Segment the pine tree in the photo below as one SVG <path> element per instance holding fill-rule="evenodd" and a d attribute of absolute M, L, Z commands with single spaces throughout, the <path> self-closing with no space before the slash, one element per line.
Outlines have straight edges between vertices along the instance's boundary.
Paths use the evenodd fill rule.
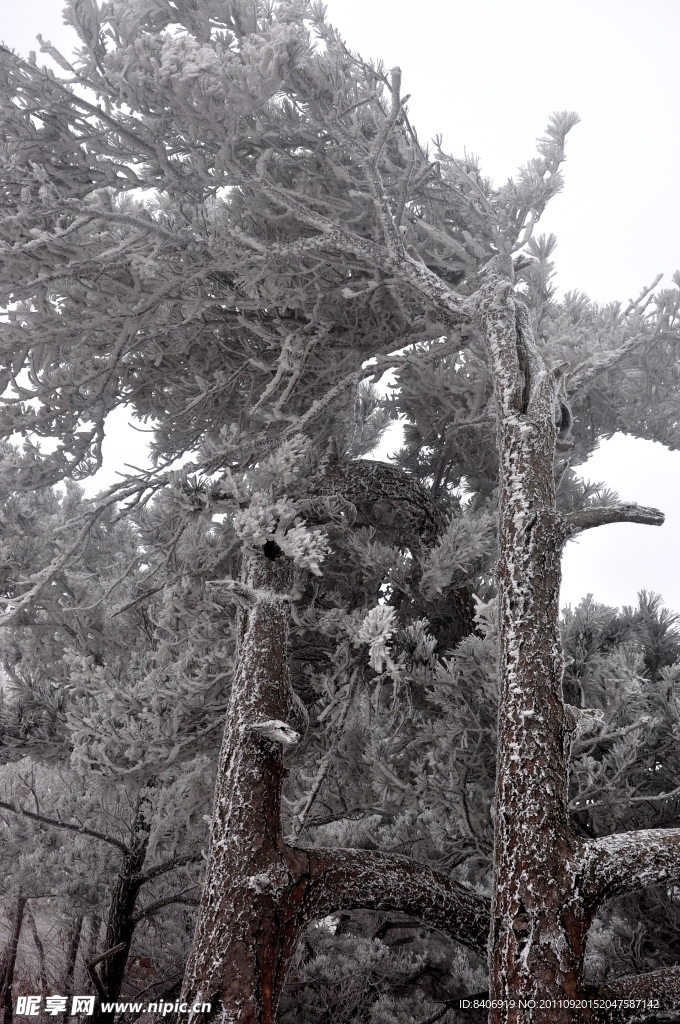
<path fill-rule="evenodd" d="M 163 720 L 166 697 L 158 688 L 154 702 L 142 700 L 136 686 L 144 666 L 146 633 L 138 603 L 111 618 L 108 595 L 119 602 L 131 596 L 138 543 L 129 523 L 101 518 L 78 562 L 63 570 L 32 608 L 32 615 L 22 614 L 3 652 L 8 675 L 3 692 L 2 759 L 12 766 L 1 803 L 5 829 L 14 835 L 20 821 L 23 832 L 20 848 L 8 843 L 1 855 L 7 877 L 26 893 L 27 870 L 36 878 L 30 897 L 40 896 L 45 887 L 65 910 L 71 952 L 58 979 L 61 994 L 71 991 L 84 915 L 104 918 L 103 948 L 96 950 L 99 968 L 88 972 L 103 1002 L 119 998 L 135 932 L 150 918 L 170 906 L 197 903 L 204 834 L 201 811 L 208 811 L 212 774 L 204 754 L 195 750 L 173 769 L 171 736 L 183 714 L 193 717 L 175 690 L 176 722 Z M 83 505 L 81 488 L 70 484 L 62 498 L 51 490 L 9 498 L 3 505 L 5 569 L 15 578 L 31 572 L 47 550 L 53 551 L 71 514 Z"/>
<path fill-rule="evenodd" d="M 4 435 L 29 434 L 22 450 L 6 446 L 0 479 L 18 494 L 87 475 L 99 465 L 107 412 L 123 404 L 154 425 L 154 471 L 132 474 L 91 506 L 78 509 L 27 580 L 6 579 L 4 625 L 34 630 L 50 593 L 115 507 L 136 524 L 127 557 L 139 568 L 117 613 L 138 609 L 140 640 L 130 619 L 123 647 L 143 653 L 115 687 L 115 668 L 79 651 L 65 675 L 92 703 L 99 734 L 86 741 L 80 718 L 74 757 L 90 767 L 189 761 L 191 747 L 214 735 L 215 717 L 201 729 L 201 700 L 221 678 L 229 693 L 224 740 L 217 761 L 207 878 L 182 991 L 187 1002 L 209 1002 L 234 1021 L 272 1023 L 295 948 L 310 922 L 351 909 L 399 912 L 439 929 L 476 952 L 485 951 L 491 889 L 490 992 L 493 999 L 548 1000 L 581 996 L 588 925 L 603 902 L 676 877 L 676 827 L 581 835 L 569 805 L 569 754 L 602 710 L 565 702 L 558 602 L 561 547 L 582 529 L 619 521 L 659 524 L 663 516 L 579 483 L 573 468 L 616 428 L 675 444 L 679 291 L 646 289 L 630 306 L 599 307 L 578 294 L 556 302 L 551 283 L 552 239 L 532 239 L 534 225 L 562 182 L 560 167 L 575 114 L 554 115 L 534 159 L 510 182 L 494 188 L 475 163 L 421 147 L 401 97 L 401 72 L 367 64 L 347 50 L 317 6 L 299 2 L 125 0 L 113 6 L 73 0 L 66 10 L 82 44 L 72 64 L 44 43 L 65 74 L 60 78 L 4 50 L 0 55 L 3 187 Z M 404 448 L 393 467 L 361 460 L 394 413 L 408 417 Z M 491 1020 L 572 1021 L 572 1007 L 491 1010 Z M 180 697 L 177 724 L 155 731 L 150 711 L 158 684 Z M 361 383 L 396 369 L 396 397 L 383 404 Z M 574 772 L 585 791 L 600 770 L 586 760 Z M 127 725 L 122 737 L 105 726 L 117 714 Z M 459 984 L 474 984 L 474 966 L 459 970 Z M 109 585 L 123 589 L 130 574 L 122 567 Z M 58 438 L 54 452 L 39 450 L 40 437 Z M 497 701 L 496 751 L 487 752 Z M 150 628 L 142 610 L 163 608 Z M 473 591 L 481 597 L 475 634 Z"/>

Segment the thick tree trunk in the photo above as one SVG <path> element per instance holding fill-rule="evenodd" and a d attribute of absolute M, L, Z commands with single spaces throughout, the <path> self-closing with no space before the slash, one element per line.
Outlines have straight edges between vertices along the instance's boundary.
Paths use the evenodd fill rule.
<path fill-rule="evenodd" d="M 250 593 L 254 604 L 242 617 L 237 665 L 217 776 L 208 871 L 192 949 L 187 966 L 181 998 L 189 1006 L 211 1003 L 210 1014 L 190 1013 L 190 1019 L 204 1021 L 220 1012 L 223 1024 L 273 1024 L 287 968 L 302 930 L 311 921 L 341 909 L 364 907 L 403 910 L 436 924 L 480 952 L 484 949 L 488 927 L 488 906 L 478 895 L 412 860 L 366 851 L 294 849 L 285 843 L 281 830 L 280 807 L 284 747 L 297 739 L 296 700 L 288 678 L 287 643 L 290 593 L 293 582 L 293 564 L 273 550 L 271 559 L 260 553 L 249 558 L 242 579 L 244 593 Z"/>
<path fill-rule="evenodd" d="M 553 463 L 556 439 L 555 410 L 558 382 L 542 362 L 533 343 L 528 313 L 513 297 L 510 260 L 497 259 L 480 294 L 480 311 L 494 372 L 501 479 L 498 567 L 500 647 L 499 656 L 500 690 L 495 807 L 494 883 L 490 948 L 490 994 L 500 1007 L 490 1013 L 490 1022 L 574 1021 L 574 1010 L 551 1006 L 545 1010 L 520 1005 L 573 996 L 579 993 L 589 916 L 577 891 L 575 868 L 580 858 L 579 841 L 572 835 L 566 815 L 570 725 L 562 698 L 563 659 L 559 630 L 560 561 L 565 532 L 556 508 Z"/>
<path fill-rule="evenodd" d="M 13 985 L 18 946 L 27 899 L 19 892 L 12 905 L 12 916 L 8 941 L 0 959 L 0 1012 L 2 1016 L 2 1024 L 11 1024 L 13 1017 Z"/>
<path fill-rule="evenodd" d="M 633 833 L 587 842 L 573 835 L 568 822 L 567 799 L 570 748 L 581 711 L 564 704 L 562 693 L 563 659 L 559 627 L 560 558 L 565 539 L 580 530 L 620 520 L 658 524 L 664 520 L 658 511 L 625 504 L 564 517 L 557 513 L 553 464 L 558 427 L 569 427 L 570 415 L 562 394 L 560 372 L 547 369 L 534 342 L 528 310 L 512 293 L 512 260 L 497 256 L 488 267 L 485 283 L 474 298 L 478 322 L 485 333 L 494 378 L 501 477 L 498 569 L 500 646 L 499 657 L 500 689 L 495 807 L 494 883 L 489 951 L 491 1024 L 563 1024 L 594 1019 L 589 1008 L 568 1004 L 583 997 L 583 965 L 587 932 L 595 910 L 606 898 L 680 873 L 678 829 Z"/>

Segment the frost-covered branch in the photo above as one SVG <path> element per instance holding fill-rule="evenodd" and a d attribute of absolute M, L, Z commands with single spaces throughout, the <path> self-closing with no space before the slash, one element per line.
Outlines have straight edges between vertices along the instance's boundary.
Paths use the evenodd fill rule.
<path fill-rule="evenodd" d="M 430 304 L 448 327 L 455 328 L 472 322 L 474 310 L 465 298 L 456 293 L 421 261 L 403 252 L 393 252 L 381 245 L 339 226 L 327 218 L 311 210 L 282 188 L 262 183 L 263 189 L 302 222 L 323 232 L 323 242 L 314 241 L 314 245 L 327 252 L 338 252 L 359 260 L 370 268 L 379 268 L 382 274 L 392 275 L 403 283 L 409 286 Z M 286 255 L 292 254 L 288 247 Z"/>
<path fill-rule="evenodd" d="M 588 508 L 569 513 L 565 517 L 569 537 L 585 530 L 604 525 L 615 523 L 634 523 L 659 526 L 663 525 L 666 517 L 658 509 L 640 506 L 633 503 L 620 503 L 607 506 Z"/>
<path fill-rule="evenodd" d="M 665 325 L 660 320 L 653 329 L 634 331 L 632 335 L 615 348 L 603 351 L 589 358 L 585 364 L 575 368 L 569 378 L 569 399 L 572 403 L 582 399 L 588 389 L 601 375 L 614 367 L 630 354 L 643 344 L 653 342 L 657 339 Z"/>
<path fill-rule="evenodd" d="M 309 814 L 319 793 L 331 766 L 356 696 L 359 682 L 363 676 L 359 667 L 355 667 L 351 675 L 347 692 L 339 718 L 334 724 L 334 734 L 330 747 L 322 759 L 301 811 L 297 814 L 293 827 L 293 837 L 299 836 L 308 822 Z"/>
<path fill-rule="evenodd" d="M 439 929 L 485 957 L 489 927 L 489 902 L 473 890 L 412 859 L 378 851 L 362 850 L 329 850 L 317 849 L 308 851 L 310 868 L 310 894 L 315 916 L 322 917 L 338 911 L 357 908 L 396 911 L 415 917 Z"/>
<path fill-rule="evenodd" d="M 598 997 L 605 1000 L 650 1000 L 650 1007 L 646 1013 L 639 1008 L 635 1008 L 625 1014 L 625 1020 L 644 1020 L 646 1016 L 654 1016 L 680 1006 L 680 966 L 670 966 L 648 972 L 622 976 L 599 986 Z M 660 1003 L 659 1009 L 651 1009 L 657 999 Z"/>
<path fill-rule="evenodd" d="M 128 854 L 128 847 L 121 841 L 109 835 L 76 823 L 66 822 L 24 809 L 8 801 L 0 800 L 0 808 L 46 825 L 75 833 L 92 837 L 115 846 L 124 853 Z"/>
<path fill-rule="evenodd" d="M 637 830 L 603 837 L 586 843 L 584 862 L 586 874 L 585 889 L 593 900 L 598 904 L 615 896 L 625 894 L 649 885 L 680 881 L 680 828 Z"/>

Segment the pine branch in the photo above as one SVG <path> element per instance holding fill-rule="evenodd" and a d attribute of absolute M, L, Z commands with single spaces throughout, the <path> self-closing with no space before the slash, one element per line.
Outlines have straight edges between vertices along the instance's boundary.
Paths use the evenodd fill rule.
<path fill-rule="evenodd" d="M 485 957 L 490 920 L 489 902 L 471 889 L 412 859 L 379 851 L 357 850 L 316 849 L 304 851 L 309 860 L 310 883 L 309 900 L 311 917 L 324 917 L 337 911 L 361 908 L 401 912 L 436 927 L 480 955 Z"/>
<path fill-rule="evenodd" d="M 90 103 L 80 94 L 74 92 L 48 70 L 36 67 L 4 47 L 0 47 L 0 52 L 5 60 L 9 60 L 33 82 L 39 79 L 45 81 L 51 89 L 56 89 L 62 94 L 63 100 L 70 108 L 80 108 L 88 114 L 93 115 L 107 125 L 110 131 L 118 134 L 129 141 L 137 154 L 141 148 L 150 158 L 159 157 L 158 146 L 144 141 L 141 135 L 136 134 L 97 105 Z M 149 130 L 139 121 L 127 114 L 127 120 L 147 134 Z M 99 130 L 93 127 L 92 134 L 96 134 Z"/>
<path fill-rule="evenodd" d="M 603 374 L 615 366 L 624 358 L 645 342 L 653 343 L 661 332 L 662 323 L 659 323 L 653 331 L 639 331 L 617 348 L 600 354 L 589 360 L 586 364 L 575 368 L 569 378 L 568 386 L 569 400 L 572 404 L 583 398 L 589 387 Z"/>
<path fill-rule="evenodd" d="M 436 1011 L 423 1021 L 418 1024 L 436 1024 L 445 1016 L 449 1009 L 458 1006 L 459 1000 L 449 1001 L 442 1004 L 442 1007 Z"/>
<path fill-rule="evenodd" d="M 680 828 L 660 828 L 631 831 L 599 838 L 585 844 L 584 862 L 585 874 L 584 892 L 595 906 L 616 896 L 626 894 L 647 886 L 662 883 L 673 883 L 680 880 Z"/>
<path fill-rule="evenodd" d="M 296 839 L 307 825 L 309 814 L 320 791 L 324 781 L 332 764 L 341 738 L 344 732 L 350 711 L 353 706 L 359 683 L 363 678 L 362 665 L 355 668 L 351 675 L 347 695 L 336 727 L 331 746 L 323 758 L 306 799 L 304 806 L 298 815 L 293 827 L 293 835 Z"/>
<path fill-rule="evenodd" d="M 168 860 L 152 867 L 136 876 L 135 881 L 144 884 L 151 880 L 169 872 L 179 867 L 185 866 L 192 863 L 200 863 L 203 859 L 202 853 L 194 853 L 172 858 Z"/>
<path fill-rule="evenodd" d="M 662 1004 L 658 1009 L 637 1007 L 625 1013 L 625 1020 L 642 1021 L 647 1017 L 655 1016 L 661 1013 L 680 1008 L 680 966 L 669 966 L 650 972 L 622 976 L 599 987 L 598 998 L 606 1000 L 636 1000 L 653 1002 L 657 1000 Z"/>
<path fill-rule="evenodd" d="M 453 328 L 472 322 L 474 312 L 473 305 L 453 291 L 437 274 L 430 270 L 419 260 L 401 251 L 393 251 L 357 234 L 348 231 L 321 214 L 312 211 L 286 190 L 266 182 L 259 182 L 261 188 L 281 205 L 288 209 L 299 221 L 322 232 L 323 241 L 316 239 L 304 240 L 299 251 L 286 247 L 287 254 L 304 254 L 306 244 L 330 252 L 334 251 L 359 259 L 370 267 L 399 279 L 401 283 L 410 286 L 420 297 L 429 301 L 448 327 Z"/>
<path fill-rule="evenodd" d="M 588 529 L 613 523 L 634 523 L 659 526 L 663 525 L 665 518 L 664 514 L 657 509 L 639 506 L 633 503 L 620 503 L 612 505 L 585 509 L 569 513 L 564 517 L 569 537 Z"/>
<path fill-rule="evenodd" d="M 595 801 L 583 795 L 578 799 L 569 802 L 569 809 L 573 811 L 592 811 L 601 806 L 608 807 L 615 803 L 631 804 L 636 803 L 653 803 L 671 799 L 680 795 L 680 785 L 667 792 L 645 795 L 632 795 L 624 794 L 620 796 L 607 792 L 603 799 Z"/>
<path fill-rule="evenodd" d="M 91 530 L 98 520 L 110 507 L 128 499 L 133 499 L 124 509 L 125 513 L 131 512 L 136 506 L 145 504 L 155 492 L 165 486 L 172 479 L 170 474 L 158 474 L 152 471 L 140 471 L 142 481 L 130 486 L 128 480 L 112 485 L 101 497 L 96 505 L 82 518 L 85 520 L 74 541 L 70 544 L 43 569 L 25 581 L 34 585 L 17 599 L 0 598 L 0 602 L 8 608 L 0 618 L 0 626 L 8 626 L 18 618 L 22 611 L 30 606 L 32 602 L 55 577 L 87 544 Z M 78 522 L 78 520 L 68 523 L 58 531 L 72 533 Z M 194 467 L 186 466 L 187 471 Z"/>
<path fill-rule="evenodd" d="M 197 888 L 197 884 L 182 891 L 181 893 L 158 900 L 150 904 L 135 915 L 132 919 L 134 925 L 138 924 L 143 918 L 153 915 L 159 910 L 167 906 L 175 904 L 179 904 L 191 906 L 198 906 L 200 902 L 199 898 L 186 896 L 185 894 L 193 889 Z"/>
<path fill-rule="evenodd" d="M 89 836 L 100 840 L 116 847 L 125 854 L 129 853 L 128 847 L 121 841 L 111 836 L 75 823 L 66 822 L 23 809 L 10 802 L 0 800 L 0 808 L 7 810 L 35 821 L 78 834 Z"/>
<path fill-rule="evenodd" d="M 379 158 L 390 135 L 396 124 L 402 109 L 402 101 L 400 96 L 401 78 L 401 69 L 395 66 L 390 73 L 392 98 L 390 113 L 372 145 L 368 159 L 364 162 L 364 171 L 372 196 L 374 205 L 381 225 L 386 246 L 391 254 L 403 257 L 405 253 L 403 242 L 393 216 L 378 166 Z"/>
<path fill-rule="evenodd" d="M 108 995 L 95 968 L 98 964 L 112 957 L 126 949 L 129 943 L 121 942 L 102 953 L 87 964 L 87 970 L 96 988 L 101 1000 L 106 1000 Z"/>

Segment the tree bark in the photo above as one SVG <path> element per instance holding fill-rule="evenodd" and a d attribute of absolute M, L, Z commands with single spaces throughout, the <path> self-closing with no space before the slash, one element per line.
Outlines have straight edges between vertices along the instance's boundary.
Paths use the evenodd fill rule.
<path fill-rule="evenodd" d="M 287 968 L 302 930 L 311 921 L 341 910 L 361 907 L 402 910 L 427 920 L 480 952 L 484 949 L 488 927 L 488 906 L 480 896 L 413 860 L 370 851 L 296 849 L 287 844 L 282 837 L 280 801 L 284 769 L 283 748 L 296 740 L 298 704 L 288 677 L 287 638 L 293 567 L 291 561 L 272 552 L 248 557 L 241 583 L 256 600 L 241 617 L 237 663 L 224 738 L 218 766 L 207 876 L 193 943 L 186 970 L 180 1002 L 189 1004 L 189 1017 L 204 1022 L 219 1013 L 224 1024 L 273 1024 Z M 210 1014 L 190 1012 L 195 1004 L 211 1003 Z"/>
<path fill-rule="evenodd" d="M 89 924 L 87 944 L 85 955 L 85 962 L 86 968 L 83 980 L 90 986 L 93 984 L 86 967 L 96 957 L 101 925 L 101 918 L 98 914 L 94 913 L 89 916 Z"/>
<path fill-rule="evenodd" d="M 9 938 L 0 961 L 1 966 L 0 983 L 0 1013 L 2 1013 L 2 1024 L 11 1024 L 13 1017 L 13 984 L 18 946 L 27 900 L 20 891 L 13 903 Z"/>
<path fill-rule="evenodd" d="M 566 808 L 569 752 L 569 725 L 562 699 L 563 658 L 559 632 L 560 557 L 565 531 L 556 509 L 553 463 L 556 441 L 555 408 L 558 381 L 542 362 L 533 342 L 528 312 L 513 296 L 511 259 L 495 258 L 479 295 L 479 320 L 485 332 L 494 378 L 501 477 L 498 567 L 500 647 L 499 656 L 500 690 L 495 808 L 494 879 L 490 949 L 490 997 L 500 1005 L 490 1012 L 490 1022 L 573 1022 L 574 1011 L 522 1009 L 518 1005 L 558 995 L 575 996 L 579 991 L 589 914 L 575 894 L 572 866 L 579 860 L 579 842 L 570 831 Z"/>

